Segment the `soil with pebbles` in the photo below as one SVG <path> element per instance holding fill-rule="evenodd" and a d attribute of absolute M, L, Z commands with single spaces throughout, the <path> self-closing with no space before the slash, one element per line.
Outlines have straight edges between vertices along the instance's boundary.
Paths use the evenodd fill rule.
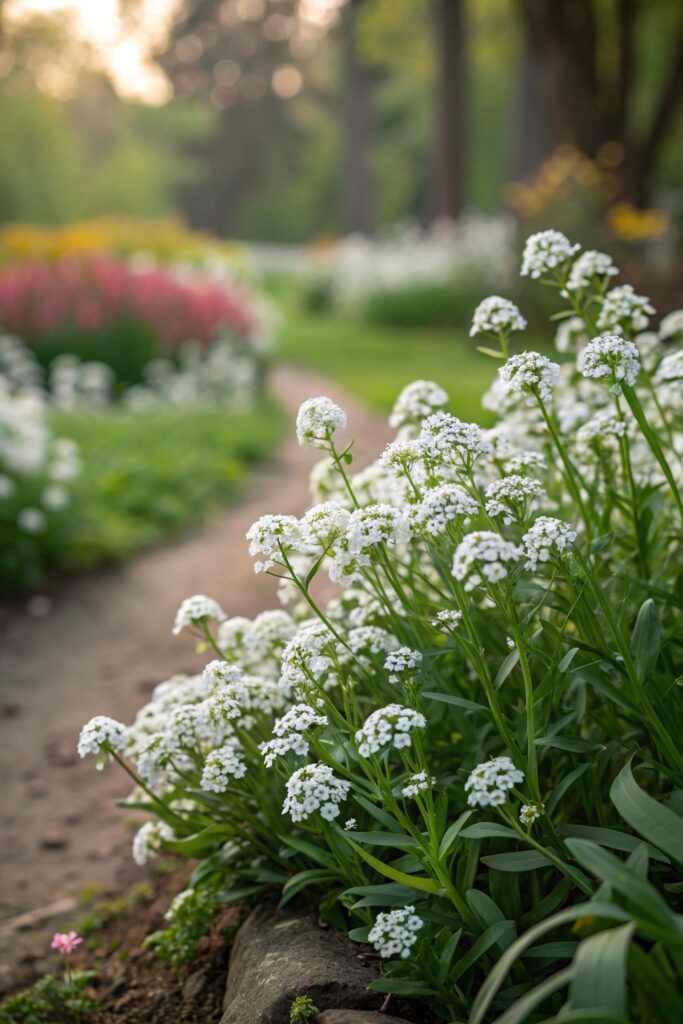
<path fill-rule="evenodd" d="M 283 406 L 292 426 L 271 463 L 255 470 L 240 506 L 217 513 L 191 534 L 143 554 L 123 567 L 101 571 L 58 585 L 41 600 L 0 611 L 0 826 L 0 993 L 14 987 L 19 967 L 36 962 L 48 926 L 63 927 L 76 911 L 76 895 L 93 884 L 113 893 L 145 874 L 130 864 L 131 832 L 115 802 L 131 789 L 126 777 L 115 766 L 98 773 L 91 758 L 80 762 L 74 749 L 81 724 L 97 713 L 128 722 L 159 681 L 178 671 L 199 671 L 205 660 L 194 653 L 191 639 L 170 635 L 174 616 L 181 599 L 196 592 L 214 596 L 229 613 L 251 615 L 277 604 L 271 578 L 254 575 L 244 536 L 251 522 L 266 512 L 301 514 L 308 503 L 308 472 L 320 453 L 298 447 L 293 436 L 293 419 L 300 402 L 312 395 L 326 394 L 346 408 L 360 466 L 375 458 L 390 436 L 388 425 L 325 380 L 297 369 L 279 367 L 272 374 L 272 389 Z"/>

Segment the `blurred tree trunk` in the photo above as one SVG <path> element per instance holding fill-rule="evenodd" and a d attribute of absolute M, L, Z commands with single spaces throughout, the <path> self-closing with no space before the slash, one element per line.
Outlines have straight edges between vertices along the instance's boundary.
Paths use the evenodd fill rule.
<path fill-rule="evenodd" d="M 462 211 L 466 197 L 468 102 L 467 44 L 464 0 L 434 0 L 434 11 L 438 65 L 434 167 L 431 209 L 432 215 L 454 218 Z"/>
<path fill-rule="evenodd" d="M 343 227 L 346 232 L 358 232 L 369 233 L 374 226 L 373 207 L 373 182 L 371 162 L 371 144 L 373 132 L 371 95 L 372 83 L 372 71 L 359 55 L 356 35 L 358 13 L 365 0 L 349 0 L 343 10 L 341 26 L 344 70 L 344 87 L 342 112 Z"/>
<path fill-rule="evenodd" d="M 644 125 L 638 132 L 634 125 L 634 102 L 637 92 L 635 48 L 637 19 L 659 15 L 656 7 L 642 0 L 616 0 L 611 21 L 598 16 L 599 0 L 516 0 L 532 59 L 538 62 L 543 90 L 548 99 L 555 143 L 570 143 L 592 158 L 605 142 L 617 143 L 624 155 L 614 171 L 620 180 L 622 196 L 638 205 L 645 205 L 651 198 L 654 176 L 662 145 L 673 123 L 683 96 L 683 4 L 679 4 L 681 16 L 671 42 L 663 40 L 663 48 L 671 51 L 661 62 L 663 70 L 659 91 Z M 599 55 L 616 44 L 616 59 L 608 66 Z"/>
<path fill-rule="evenodd" d="M 513 126 L 509 173 L 510 178 L 515 182 L 533 175 L 549 154 L 555 144 L 548 116 L 548 105 L 544 87 L 544 79 L 537 52 L 531 47 L 529 40 L 525 38 L 519 66 L 516 93 L 513 110 Z"/>

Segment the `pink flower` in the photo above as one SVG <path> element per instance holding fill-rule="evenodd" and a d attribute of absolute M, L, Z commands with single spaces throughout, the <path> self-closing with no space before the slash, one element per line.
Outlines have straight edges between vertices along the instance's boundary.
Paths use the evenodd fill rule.
<path fill-rule="evenodd" d="M 76 931 L 73 930 L 67 933 L 55 933 L 51 943 L 51 948 L 57 950 L 63 954 L 69 954 L 75 951 L 83 942 L 83 938 L 79 937 Z"/>

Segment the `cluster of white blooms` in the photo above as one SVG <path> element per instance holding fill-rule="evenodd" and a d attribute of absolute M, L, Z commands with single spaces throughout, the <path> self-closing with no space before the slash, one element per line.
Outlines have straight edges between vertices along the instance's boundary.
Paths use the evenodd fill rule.
<path fill-rule="evenodd" d="M 303 757 L 308 753 L 309 744 L 302 734 L 314 726 L 323 726 L 328 724 L 328 718 L 308 705 L 302 704 L 296 704 L 287 711 L 285 715 L 276 720 L 273 728 L 274 738 L 259 745 L 266 767 L 271 767 L 277 757 L 284 756 L 287 752 L 292 751 Z"/>
<path fill-rule="evenodd" d="M 634 386 L 640 370 L 640 356 L 636 345 L 620 336 L 607 334 L 592 339 L 581 354 L 578 365 L 583 376 L 590 379 L 605 380 L 610 383 L 612 392 L 617 395 L 621 393 L 622 384 Z"/>
<path fill-rule="evenodd" d="M 352 818 L 347 819 L 344 825 L 344 829 L 347 831 L 351 831 L 357 829 L 357 819 L 352 817 Z"/>
<path fill-rule="evenodd" d="M 397 429 L 419 424 L 427 417 L 436 411 L 442 410 L 448 403 L 449 395 L 442 387 L 434 382 L 426 380 L 416 380 L 405 386 L 399 395 L 393 407 L 389 420 L 389 424 L 392 428 Z"/>
<path fill-rule="evenodd" d="M 474 336 L 484 333 L 489 333 L 497 336 L 501 334 L 506 335 L 512 332 L 524 330 L 528 324 L 515 304 L 509 300 L 496 295 L 492 295 L 481 301 L 474 312 L 472 325 L 470 331 L 470 336 Z"/>
<path fill-rule="evenodd" d="M 522 473 L 526 470 L 537 471 L 543 471 L 547 469 L 547 462 L 545 456 L 540 452 L 530 450 L 517 453 L 506 460 L 503 466 L 504 471 L 509 474 L 517 474 Z"/>
<path fill-rule="evenodd" d="M 666 355 L 661 361 L 652 380 L 657 384 L 666 383 L 683 379 L 683 348 Z"/>
<path fill-rule="evenodd" d="M 337 540 L 346 534 L 348 528 L 350 513 L 347 508 L 337 502 L 328 501 L 311 508 L 304 516 L 300 522 L 303 547 L 308 550 L 319 551 L 329 551 Z"/>
<path fill-rule="evenodd" d="M 392 546 L 407 541 L 410 536 L 410 527 L 407 517 L 399 508 L 386 504 L 374 504 L 354 511 L 349 518 L 347 533 L 348 552 L 353 556 L 365 553 L 382 543 Z"/>
<path fill-rule="evenodd" d="M 346 426 L 347 421 L 346 412 L 328 397 L 322 396 L 305 400 L 299 409 L 296 421 L 296 432 L 298 443 L 303 446 L 322 448 L 327 447 L 335 431 Z"/>
<path fill-rule="evenodd" d="M 659 326 L 659 338 L 664 341 L 672 339 L 681 340 L 683 337 L 683 310 L 678 309 L 672 312 L 663 317 Z"/>
<path fill-rule="evenodd" d="M 288 813 L 294 823 L 306 820 L 318 811 L 323 819 L 330 821 L 339 816 L 340 812 L 339 804 L 346 800 L 350 787 L 350 782 L 337 778 L 329 766 L 321 763 L 315 763 L 304 766 L 293 773 L 286 782 L 286 798 L 283 804 L 283 813 Z"/>
<path fill-rule="evenodd" d="M 205 761 L 201 778 L 201 787 L 212 793 L 223 793 L 228 789 L 230 778 L 239 779 L 245 775 L 247 769 L 243 756 L 234 744 L 229 743 L 210 752 Z"/>
<path fill-rule="evenodd" d="M 521 271 L 521 276 L 529 276 L 536 280 L 543 275 L 551 273 L 563 267 L 574 255 L 580 247 L 578 244 L 572 245 L 564 234 L 556 230 L 547 230 L 530 235 L 524 247 Z"/>
<path fill-rule="evenodd" d="M 414 774 L 409 778 L 408 782 L 402 789 L 402 795 L 406 798 L 411 798 L 416 796 L 420 793 L 428 790 L 436 783 L 436 779 L 432 777 L 425 771 Z"/>
<path fill-rule="evenodd" d="M 505 392 L 510 393 L 516 392 L 530 394 L 545 402 L 552 400 L 552 391 L 558 380 L 560 372 L 560 366 L 540 353 L 534 352 L 524 352 L 513 356 L 498 370 L 499 379 Z"/>
<path fill-rule="evenodd" d="M 477 424 L 464 422 L 456 417 L 444 412 L 440 412 L 432 415 L 425 420 L 421 429 L 420 438 L 426 454 L 436 462 L 448 466 L 470 467 L 476 460 L 489 454 L 489 446 L 484 437 L 482 430 Z"/>
<path fill-rule="evenodd" d="M 541 516 L 536 519 L 523 538 L 523 546 L 526 559 L 525 568 L 536 570 L 540 564 L 548 562 L 554 553 L 563 554 L 576 539 L 577 534 L 569 525 L 557 519 L 545 516 Z"/>
<path fill-rule="evenodd" d="M 183 600 L 176 614 L 173 634 L 178 635 L 183 629 L 214 621 L 220 622 L 226 618 L 225 612 L 215 600 L 204 595 L 195 595 Z"/>
<path fill-rule="evenodd" d="M 378 461 L 379 466 L 400 473 L 408 473 L 414 466 L 423 464 L 426 452 L 420 439 L 401 436 L 394 441 L 388 444 Z"/>
<path fill-rule="evenodd" d="M 388 912 L 380 912 L 377 917 L 373 926 L 368 935 L 368 940 L 380 954 L 382 958 L 398 956 L 405 960 L 409 957 L 418 937 L 417 933 L 424 926 L 424 921 L 416 915 L 414 906 L 407 905 Z"/>
<path fill-rule="evenodd" d="M 132 847 L 132 853 L 133 859 L 137 865 L 144 866 L 150 857 L 158 853 L 164 842 L 172 841 L 176 838 L 174 830 L 163 821 L 149 821 L 142 825 L 133 838 Z"/>
<path fill-rule="evenodd" d="M 242 710 L 238 702 L 232 694 L 239 694 L 242 687 L 229 684 L 218 689 L 199 706 L 205 722 L 219 731 L 221 727 L 225 727 L 229 722 L 242 717 Z"/>
<path fill-rule="evenodd" d="M 431 624 L 436 628 L 440 628 L 444 627 L 452 629 L 458 626 L 462 619 L 462 612 L 458 610 L 442 610 L 437 613 Z"/>
<path fill-rule="evenodd" d="M 319 679 L 334 665 L 330 655 L 335 645 L 335 639 L 329 628 L 322 622 L 314 621 L 305 624 L 287 644 L 283 653 L 281 666 L 282 678 L 292 685 L 305 683 L 310 676 Z"/>
<path fill-rule="evenodd" d="M 612 442 L 616 439 L 625 435 L 626 429 L 626 423 L 609 410 L 600 410 L 583 423 L 576 431 L 575 442 L 578 447 L 589 447 L 596 443 Z"/>
<path fill-rule="evenodd" d="M 452 570 L 453 576 L 463 584 L 465 591 L 469 592 L 484 583 L 497 583 L 506 578 L 509 568 L 518 563 L 522 555 L 522 548 L 490 531 L 480 531 L 466 535 L 455 551 Z"/>
<path fill-rule="evenodd" d="M 636 294 L 632 286 L 628 285 L 622 285 L 610 290 L 605 296 L 597 323 L 598 330 L 609 332 L 623 331 L 630 333 L 645 330 L 649 322 L 649 316 L 656 312 L 647 298 Z"/>
<path fill-rule="evenodd" d="M 490 484 L 486 489 L 486 499 L 485 507 L 487 514 L 492 517 L 502 516 L 505 524 L 509 524 L 516 519 L 523 519 L 528 510 L 530 503 L 544 496 L 545 492 L 541 482 L 532 478 L 513 474 Z"/>
<path fill-rule="evenodd" d="M 289 613 L 280 609 L 263 611 L 252 620 L 239 616 L 229 618 L 219 625 L 216 637 L 217 645 L 226 656 L 244 671 L 259 674 L 266 672 L 279 673 L 279 666 L 282 653 L 286 644 L 295 634 L 298 628 L 296 623 Z"/>
<path fill-rule="evenodd" d="M 519 820 L 522 825 L 529 826 L 540 817 L 543 812 L 541 808 L 535 804 L 526 804 L 526 803 L 521 806 L 519 814 Z"/>
<path fill-rule="evenodd" d="M 593 284 L 596 278 L 606 278 L 618 274 L 618 270 L 609 255 L 596 250 L 585 250 L 574 262 L 565 286 L 568 292 L 580 290 Z"/>
<path fill-rule="evenodd" d="M 228 684 L 238 682 L 243 673 L 240 667 L 224 660 L 215 659 L 206 666 L 203 672 L 203 677 L 210 691 Z"/>
<path fill-rule="evenodd" d="M 78 755 L 82 758 L 89 754 L 97 756 L 99 760 L 98 767 L 103 765 L 102 757 L 112 751 L 122 751 L 126 744 L 126 727 L 121 723 L 107 716 L 97 715 L 84 725 L 80 733 L 77 748 Z"/>
<path fill-rule="evenodd" d="M 290 550 L 295 550 L 300 546 L 302 537 L 299 522 L 295 516 L 266 514 L 260 517 L 247 531 L 246 537 L 249 542 L 249 555 L 267 555 L 265 560 L 255 562 L 254 567 L 255 573 L 264 572 L 271 568 L 280 558 Z"/>
<path fill-rule="evenodd" d="M 423 658 L 422 654 L 418 651 L 403 646 L 394 651 L 390 652 L 387 656 L 384 663 L 384 667 L 389 673 L 389 682 L 392 684 L 399 684 L 402 676 L 411 675 L 421 666 Z"/>
<path fill-rule="evenodd" d="M 413 728 L 426 728 L 426 719 L 421 713 L 396 703 L 392 703 L 373 712 L 354 736 L 361 756 L 368 757 L 389 746 L 393 746 L 398 749 L 409 747 L 411 743 L 410 733 Z"/>
<path fill-rule="evenodd" d="M 398 647 L 398 642 L 394 636 L 381 627 L 373 626 L 360 626 L 350 630 L 347 637 L 347 643 L 350 650 L 356 655 L 370 654 L 377 655 L 394 650 Z"/>
<path fill-rule="evenodd" d="M 468 805 L 473 806 L 501 806 L 507 799 L 510 791 L 515 785 L 524 781 L 524 773 L 517 769 L 509 756 L 499 756 L 478 765 L 470 774 L 465 784 L 465 789 L 468 794 Z"/>
<path fill-rule="evenodd" d="M 573 353 L 577 351 L 586 344 L 588 340 L 588 336 L 584 322 L 579 316 L 570 316 L 561 320 L 558 324 L 554 340 L 554 345 L 557 351 L 563 353 Z"/>
<path fill-rule="evenodd" d="M 479 503 L 462 486 L 455 484 L 444 484 L 426 491 L 420 502 L 411 509 L 411 520 L 414 528 L 433 536 L 439 536 L 445 533 L 449 524 L 460 518 L 466 523 L 480 511 Z"/>

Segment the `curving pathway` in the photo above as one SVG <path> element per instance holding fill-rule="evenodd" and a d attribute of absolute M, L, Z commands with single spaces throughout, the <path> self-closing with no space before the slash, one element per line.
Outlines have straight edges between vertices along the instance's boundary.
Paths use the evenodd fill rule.
<path fill-rule="evenodd" d="M 205 660 L 194 654 L 191 638 L 171 636 L 174 614 L 182 598 L 197 592 L 214 596 L 229 613 L 251 615 L 276 604 L 272 578 L 254 575 L 244 536 L 249 525 L 263 512 L 300 513 L 306 508 L 308 471 L 320 454 L 297 446 L 292 427 L 272 461 L 254 471 L 240 505 L 214 515 L 195 531 L 173 543 L 144 553 L 129 564 L 72 581 L 58 589 L 52 610 L 40 618 L 23 611 L 6 612 L 0 624 L 0 822 L 0 956 L 29 942 L 32 925 L 49 916 L 49 907 L 64 914 L 79 890 L 96 883 L 112 889 L 123 875 L 131 878 L 129 840 L 124 813 L 113 804 L 131 789 L 117 768 L 96 772 L 91 758 L 81 763 L 74 751 L 80 725 L 95 714 L 106 714 L 127 723 L 155 685 L 174 672 L 199 670 Z M 274 369 L 270 385 L 292 423 L 300 402 L 311 395 L 326 394 L 346 408 L 360 466 L 376 456 L 391 435 L 385 421 L 364 409 L 328 381 L 298 369 L 281 367 Z"/>

